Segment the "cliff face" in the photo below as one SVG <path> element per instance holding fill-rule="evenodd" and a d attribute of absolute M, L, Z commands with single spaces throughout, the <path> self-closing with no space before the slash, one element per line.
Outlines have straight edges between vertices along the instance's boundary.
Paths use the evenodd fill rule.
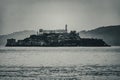
<path fill-rule="evenodd" d="M 98 38 L 103 39 L 106 43 L 111 45 L 114 46 L 120 46 L 120 36 L 119 38 L 120 34 L 120 25 L 115 25 L 117 26 L 110 26 L 102 27 L 87 31 L 80 31 L 79 34 L 82 38 L 87 38 L 85 37 L 90 38 Z"/>

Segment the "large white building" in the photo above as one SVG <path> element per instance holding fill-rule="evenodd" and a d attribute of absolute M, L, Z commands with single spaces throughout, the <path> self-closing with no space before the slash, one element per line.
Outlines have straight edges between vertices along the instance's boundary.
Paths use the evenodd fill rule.
<path fill-rule="evenodd" d="M 39 34 L 48 33 L 67 33 L 67 23 L 65 26 L 65 29 L 61 29 L 53 30 L 47 30 L 39 29 Z"/>

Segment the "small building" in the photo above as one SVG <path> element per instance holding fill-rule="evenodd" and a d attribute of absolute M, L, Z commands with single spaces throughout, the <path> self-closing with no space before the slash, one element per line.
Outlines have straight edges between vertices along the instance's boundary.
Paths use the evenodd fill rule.
<path fill-rule="evenodd" d="M 7 39 L 7 43 L 6 46 L 15 46 L 16 44 L 16 39 L 10 38 L 12 39 Z"/>

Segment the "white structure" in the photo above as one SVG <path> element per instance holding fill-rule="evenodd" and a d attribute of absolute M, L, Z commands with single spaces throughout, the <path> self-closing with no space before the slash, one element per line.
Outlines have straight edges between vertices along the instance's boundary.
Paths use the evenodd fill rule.
<path fill-rule="evenodd" d="M 65 26 L 65 29 L 52 30 L 47 30 L 39 29 L 39 34 L 48 33 L 67 33 L 67 23 Z"/>

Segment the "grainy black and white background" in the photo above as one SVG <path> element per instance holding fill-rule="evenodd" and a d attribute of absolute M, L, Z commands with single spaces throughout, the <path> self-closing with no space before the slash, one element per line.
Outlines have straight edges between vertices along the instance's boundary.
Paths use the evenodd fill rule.
<path fill-rule="evenodd" d="M 120 0 L 0 0 L 0 80 L 120 80 L 120 40 L 118 36 L 119 36 L 120 28 L 119 23 L 120 25 Z M 29 37 L 28 35 L 29 31 L 23 31 L 26 30 L 33 30 L 37 31 L 39 29 L 45 29 L 49 30 L 53 29 L 64 29 L 64 24 L 68 24 L 68 31 L 73 30 L 80 31 L 85 30 L 90 30 L 95 29 L 102 26 L 117 25 L 118 25 L 116 29 L 115 26 L 110 27 L 107 31 L 103 29 L 102 33 L 98 30 L 96 36 L 104 39 L 108 43 L 113 45 L 110 47 L 5 47 L 6 41 L 8 38 L 12 38 L 13 37 L 19 39 L 26 38 L 24 37 Z M 37 33 L 33 31 L 29 33 Z M 93 37 L 95 36 L 94 34 Z M 89 31 L 88 32 L 89 35 Z"/>

